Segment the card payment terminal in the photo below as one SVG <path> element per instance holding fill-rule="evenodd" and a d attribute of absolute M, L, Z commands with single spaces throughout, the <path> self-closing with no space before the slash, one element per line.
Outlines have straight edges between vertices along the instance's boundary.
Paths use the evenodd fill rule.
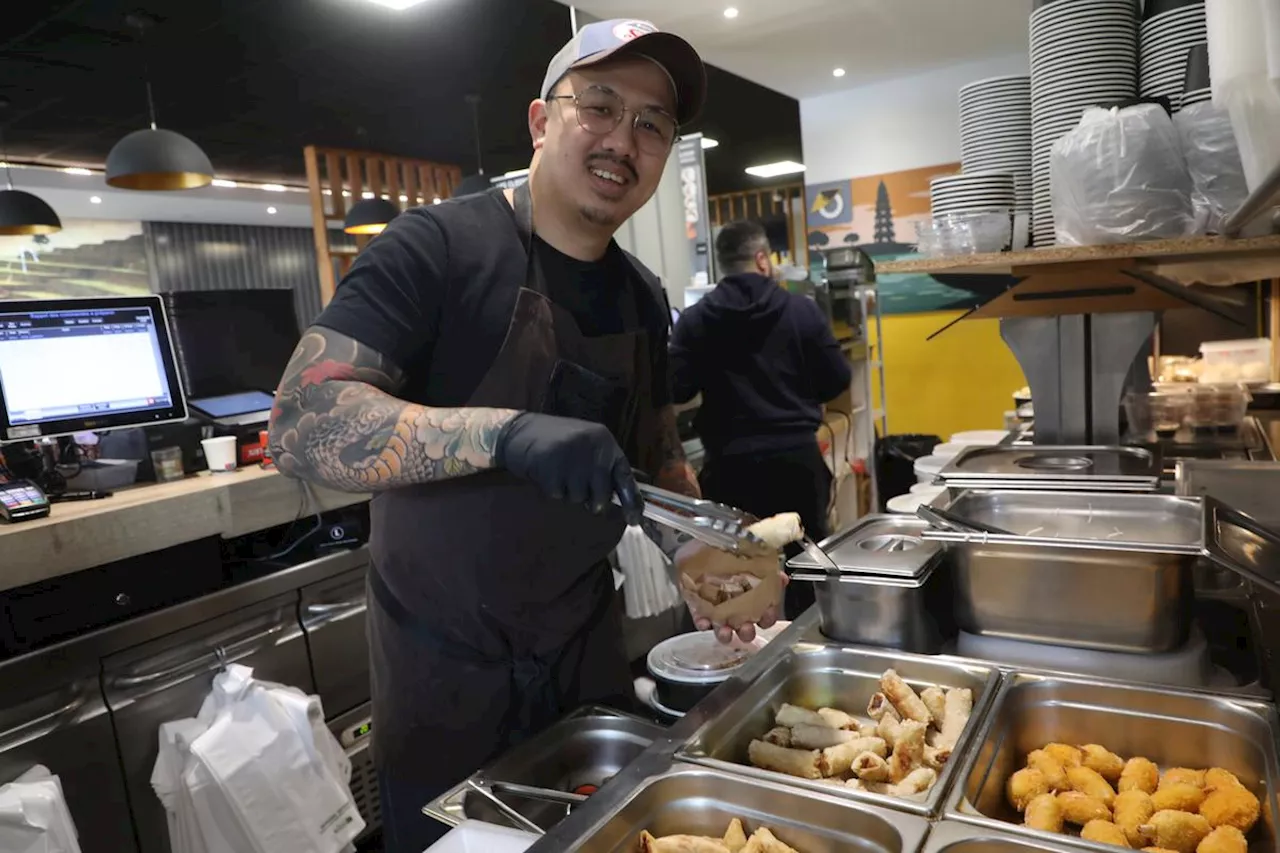
<path fill-rule="evenodd" d="M 20 479 L 0 481 L 0 521 L 7 522 L 25 521 L 48 516 L 50 512 L 50 501 L 41 489 L 29 480 Z"/>

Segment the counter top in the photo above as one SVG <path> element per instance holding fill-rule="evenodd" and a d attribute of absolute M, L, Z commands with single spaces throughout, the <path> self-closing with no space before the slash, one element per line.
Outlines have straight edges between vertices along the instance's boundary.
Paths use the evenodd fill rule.
<path fill-rule="evenodd" d="M 242 468 L 233 473 L 200 473 L 172 483 L 139 485 L 120 490 L 106 499 L 54 504 L 48 518 L 0 526 L 0 590 L 6 590 L 215 535 L 230 538 L 282 524 L 299 517 L 367 501 L 368 495 L 343 493 L 312 487 L 309 493 L 300 482 L 285 477 L 276 471 L 255 466 Z"/>

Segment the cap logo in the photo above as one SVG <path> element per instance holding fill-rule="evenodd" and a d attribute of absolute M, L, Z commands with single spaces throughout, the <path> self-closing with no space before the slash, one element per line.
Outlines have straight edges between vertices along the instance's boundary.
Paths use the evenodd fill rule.
<path fill-rule="evenodd" d="M 615 38 L 623 42 L 628 42 L 646 34 L 657 32 L 657 28 L 649 22 L 638 20 L 630 20 L 621 22 L 614 26 L 612 31 Z"/>

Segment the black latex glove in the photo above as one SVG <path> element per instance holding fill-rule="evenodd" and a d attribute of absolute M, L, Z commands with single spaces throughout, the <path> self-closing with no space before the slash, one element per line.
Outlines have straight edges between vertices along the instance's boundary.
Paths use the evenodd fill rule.
<path fill-rule="evenodd" d="M 495 463 L 515 476 L 532 482 L 550 497 L 588 506 L 594 512 L 602 512 L 617 495 L 627 524 L 638 524 L 642 518 L 643 506 L 629 462 L 609 430 L 598 423 L 535 413 L 524 412 L 512 419 L 497 437 Z"/>

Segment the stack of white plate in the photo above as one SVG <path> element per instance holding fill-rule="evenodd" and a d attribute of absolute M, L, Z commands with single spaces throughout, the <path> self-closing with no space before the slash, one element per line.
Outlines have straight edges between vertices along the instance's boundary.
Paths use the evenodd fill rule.
<path fill-rule="evenodd" d="M 1190 48 L 1207 41 L 1207 30 L 1204 0 L 1147 0 L 1145 18 L 1139 29 L 1139 93 L 1144 98 L 1163 97 L 1169 99 L 1170 105 L 1175 111 L 1179 108 Z"/>
<path fill-rule="evenodd" d="M 1077 125 L 1085 108 L 1135 97 L 1137 90 L 1137 9 L 1135 0 L 1035 0 L 1030 22 L 1033 202 L 1033 240 L 1038 247 L 1055 243 L 1050 180 L 1050 155 L 1054 142 Z"/>
<path fill-rule="evenodd" d="M 930 182 L 931 206 L 933 215 L 995 211 L 1012 211 L 1016 206 L 1015 176 L 1010 171 L 984 171 L 934 177 Z"/>
<path fill-rule="evenodd" d="M 984 79 L 967 84 L 959 90 L 960 125 L 962 148 L 962 172 L 969 173 L 993 171 L 1012 173 L 1015 183 L 1016 209 L 1030 212 L 1032 199 L 1031 182 L 1031 83 L 1028 75 L 1010 75 Z"/>

